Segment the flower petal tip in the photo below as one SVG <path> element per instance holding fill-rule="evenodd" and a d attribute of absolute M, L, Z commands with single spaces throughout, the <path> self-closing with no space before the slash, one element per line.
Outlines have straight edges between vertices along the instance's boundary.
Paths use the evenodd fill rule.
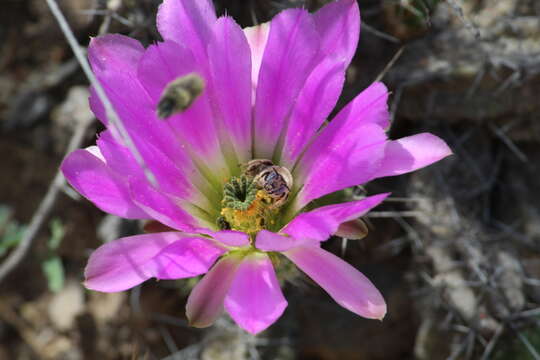
<path fill-rule="evenodd" d="M 265 324 L 257 323 L 253 323 L 251 324 L 242 324 L 242 326 L 241 327 L 246 331 L 253 335 L 258 335 L 269 327 L 269 325 Z"/>
<path fill-rule="evenodd" d="M 387 313 L 387 308 L 386 304 L 383 299 L 383 303 L 374 303 L 370 301 L 368 301 L 366 308 L 364 312 L 361 316 L 372 319 L 376 320 L 383 321 Z"/>
<path fill-rule="evenodd" d="M 270 316 L 270 320 L 268 319 L 263 319 L 257 320 L 256 318 L 247 321 L 243 321 L 239 322 L 235 320 L 239 326 L 248 332 L 253 335 L 257 335 L 264 331 L 268 328 L 276 321 L 280 318 L 288 305 L 288 303 L 284 298 L 283 301 L 275 307 L 274 314 Z"/>
<path fill-rule="evenodd" d="M 205 328 L 209 327 L 213 325 L 213 321 L 212 323 L 208 323 L 199 321 L 192 319 L 191 319 L 188 317 L 186 312 L 186 317 L 188 321 L 188 325 L 191 327 L 198 328 Z"/>
<path fill-rule="evenodd" d="M 108 293 L 115 292 L 108 289 L 101 287 L 97 284 L 94 283 L 91 278 L 86 278 L 82 283 L 82 284 L 87 290 Z M 119 290 L 122 291 L 124 290 Z"/>

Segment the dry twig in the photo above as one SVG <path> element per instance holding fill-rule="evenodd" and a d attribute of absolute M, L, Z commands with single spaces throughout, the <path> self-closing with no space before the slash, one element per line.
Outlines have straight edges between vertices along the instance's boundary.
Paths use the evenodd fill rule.
<path fill-rule="evenodd" d="M 24 233 L 17 247 L 0 266 L 0 282 L 17 266 L 27 253 L 37 233 L 41 227 L 44 221 L 54 205 L 59 192 L 65 185 L 65 180 L 62 173 L 58 171 L 53 180 L 46 194 L 32 218 L 28 227 Z M 80 146 L 90 122 L 86 122 L 79 125 L 73 135 L 67 149 L 67 154 Z"/>

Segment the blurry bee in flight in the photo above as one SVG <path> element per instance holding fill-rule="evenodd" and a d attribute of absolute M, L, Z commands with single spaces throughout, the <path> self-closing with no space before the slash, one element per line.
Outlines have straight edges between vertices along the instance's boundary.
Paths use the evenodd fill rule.
<path fill-rule="evenodd" d="M 165 119 L 175 114 L 186 110 L 203 91 L 205 85 L 203 80 L 197 73 L 191 73 L 186 75 L 179 77 L 168 84 L 167 85 L 162 93 L 157 106 L 157 114 L 160 119 Z"/>
<path fill-rule="evenodd" d="M 293 184 L 293 179 L 289 170 L 283 167 L 273 165 L 265 168 L 255 176 L 253 180 L 257 186 L 265 191 L 270 197 L 274 199 L 274 206 L 277 207 L 284 205 L 287 200 Z"/>

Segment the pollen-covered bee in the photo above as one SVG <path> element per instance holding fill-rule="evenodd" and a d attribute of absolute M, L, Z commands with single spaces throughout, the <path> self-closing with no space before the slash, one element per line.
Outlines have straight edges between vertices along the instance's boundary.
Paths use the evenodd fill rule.
<path fill-rule="evenodd" d="M 186 110 L 203 91 L 205 85 L 203 80 L 197 73 L 191 73 L 186 75 L 179 77 L 168 84 L 167 85 L 162 93 L 157 106 L 157 116 L 162 119 L 165 119 L 175 114 Z"/>
<path fill-rule="evenodd" d="M 273 165 L 267 167 L 254 177 L 254 181 L 257 186 L 265 191 L 270 197 L 274 199 L 274 207 L 281 207 L 287 200 L 293 184 L 293 179 L 289 170 L 283 167 Z"/>

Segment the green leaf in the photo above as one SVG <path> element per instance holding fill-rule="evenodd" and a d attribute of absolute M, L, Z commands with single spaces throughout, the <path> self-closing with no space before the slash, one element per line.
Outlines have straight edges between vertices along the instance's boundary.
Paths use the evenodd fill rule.
<path fill-rule="evenodd" d="M 22 226 L 15 222 L 10 222 L 5 225 L 5 228 L 3 234 L 0 234 L 0 256 L 3 256 L 10 248 L 18 245 L 21 240 L 25 230 L 26 230 L 26 226 Z"/>
<path fill-rule="evenodd" d="M 42 270 L 47 280 L 49 290 L 53 292 L 58 292 L 63 288 L 65 276 L 64 272 L 64 268 L 61 259 L 57 256 L 53 256 L 43 261 L 42 266 Z"/>
<path fill-rule="evenodd" d="M 0 205 L 0 233 L 4 231 L 4 229 L 10 222 L 12 214 L 12 210 L 9 207 L 4 205 Z"/>
<path fill-rule="evenodd" d="M 50 226 L 51 237 L 49 239 L 48 244 L 48 248 L 51 250 L 56 250 L 59 246 L 65 234 L 65 229 L 60 219 L 56 218 L 55 218 L 53 219 L 52 219 L 49 226 Z"/>

